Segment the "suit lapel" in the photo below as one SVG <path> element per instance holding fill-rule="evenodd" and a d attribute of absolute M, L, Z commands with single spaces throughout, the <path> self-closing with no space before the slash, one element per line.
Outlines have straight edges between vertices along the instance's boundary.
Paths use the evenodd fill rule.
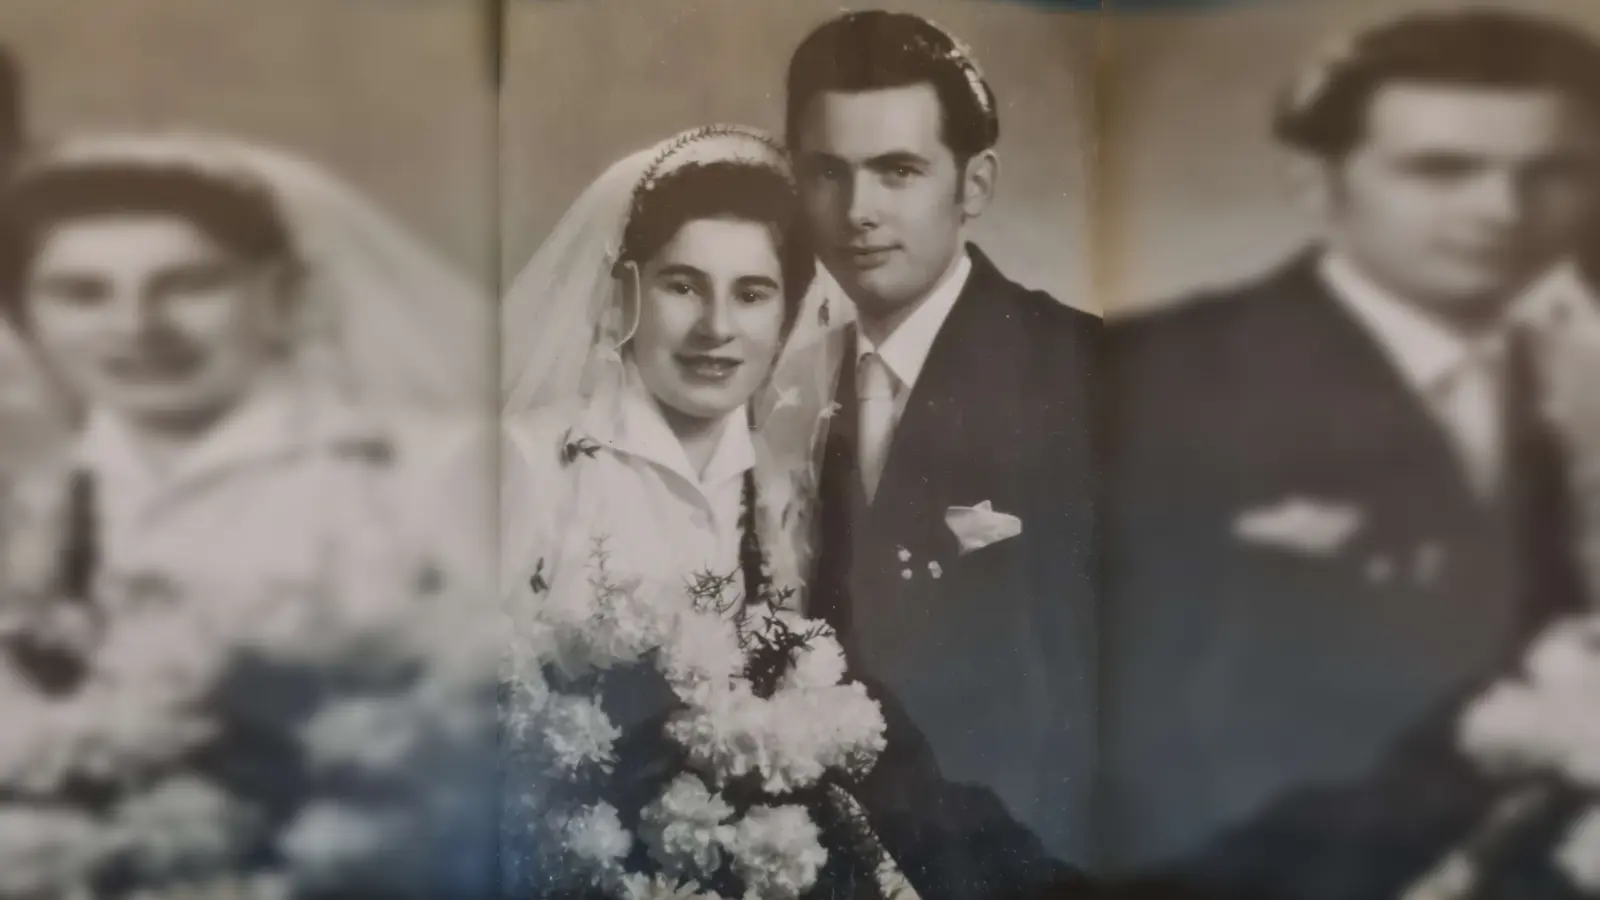
<path fill-rule="evenodd" d="M 1316 272 L 1315 256 L 1308 255 L 1289 268 L 1274 291 L 1291 300 L 1293 328 L 1308 330 L 1304 335 L 1289 335 L 1276 346 L 1256 349 L 1291 354 L 1291 358 L 1278 360 L 1274 368 L 1290 375 L 1270 390 L 1295 392 L 1299 404 L 1315 416 L 1336 459 L 1371 459 L 1377 466 L 1390 459 L 1396 447 L 1408 448 L 1408 454 L 1429 462 L 1421 468 L 1427 479 L 1414 487 L 1446 503 L 1449 510 L 1464 510 L 1479 506 L 1447 433 L 1422 398 L 1415 393 L 1377 339 L 1345 309 Z"/>
<path fill-rule="evenodd" d="M 1001 296 L 1006 283 L 992 264 L 974 245 L 967 246 L 973 265 L 967 282 L 935 339 L 922 372 L 912 390 L 892 440 L 871 515 L 876 529 L 927 525 L 926 516 L 941 522 L 954 480 L 960 479 L 959 462 L 974 443 L 988 440 L 985 410 L 1001 410 L 1018 387 L 1000 381 L 1017 367 L 1002 364 L 1013 351 L 1013 330 Z"/>

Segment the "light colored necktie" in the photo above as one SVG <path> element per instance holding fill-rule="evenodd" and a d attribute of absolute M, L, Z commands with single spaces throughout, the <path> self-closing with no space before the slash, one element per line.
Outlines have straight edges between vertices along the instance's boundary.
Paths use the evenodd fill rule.
<path fill-rule="evenodd" d="M 1435 410 L 1446 426 L 1472 486 L 1481 498 L 1491 498 L 1500 487 L 1505 453 L 1504 417 L 1506 377 L 1504 344 L 1476 348 L 1471 356 L 1432 392 Z"/>
<path fill-rule="evenodd" d="M 857 366 L 858 432 L 858 460 L 863 486 L 869 501 L 874 497 L 886 459 L 893 425 L 896 391 L 895 379 L 882 357 L 874 352 L 860 356 Z"/>

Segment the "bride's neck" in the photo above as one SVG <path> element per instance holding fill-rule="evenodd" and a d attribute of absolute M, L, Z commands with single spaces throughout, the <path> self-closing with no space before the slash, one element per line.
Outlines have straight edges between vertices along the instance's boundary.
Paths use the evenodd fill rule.
<path fill-rule="evenodd" d="M 713 455 L 729 418 L 710 419 L 688 416 L 664 404 L 659 404 L 665 420 L 682 445 L 692 468 L 697 475 L 703 475 Z"/>

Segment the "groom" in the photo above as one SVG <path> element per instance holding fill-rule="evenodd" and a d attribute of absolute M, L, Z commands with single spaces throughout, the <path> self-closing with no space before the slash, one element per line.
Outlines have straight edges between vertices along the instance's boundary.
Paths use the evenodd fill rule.
<path fill-rule="evenodd" d="M 1110 328 L 1106 406 L 1115 413 L 1108 466 L 1103 822 L 1114 867 L 1127 873 L 1169 869 L 1186 892 L 1221 897 L 1392 897 L 1463 832 L 1471 778 L 1448 779 L 1443 765 L 1408 765 L 1414 733 L 1507 661 L 1524 637 L 1582 597 L 1569 545 L 1561 452 L 1540 412 L 1538 385 L 1518 311 L 1527 287 L 1573 248 L 1600 171 L 1600 45 L 1562 25 L 1510 12 L 1464 11 L 1413 15 L 1375 27 L 1308 72 L 1276 122 L 1323 214 L 1326 236 L 1266 277 Z M 1369 780 L 1374 788 L 1343 799 L 1316 794 Z M 1438 731 L 1450 745 L 1455 721 L 1446 715 Z M 1179 897 L 1173 884 L 1152 896 Z"/>
<path fill-rule="evenodd" d="M 823 262 L 858 310 L 858 321 L 833 330 L 795 362 L 823 385 L 825 435 L 818 439 L 820 511 L 811 610 L 838 628 L 858 674 L 897 702 L 929 747 L 945 780 L 997 795 L 1005 812 L 1036 833 L 1052 857 L 1086 864 L 1088 795 L 1094 750 L 1094 516 L 1090 504 L 1089 381 L 1099 321 L 1007 279 L 963 232 L 989 205 L 997 180 L 998 104 L 969 50 L 937 27 L 914 15 L 871 11 L 844 15 L 821 26 L 798 46 L 787 74 L 787 133 L 804 206 Z M 900 811 L 932 829 L 956 812 L 900 806 Z M 880 798 L 877 813 L 927 797 Z M 946 869 L 967 863 L 940 853 Z"/>

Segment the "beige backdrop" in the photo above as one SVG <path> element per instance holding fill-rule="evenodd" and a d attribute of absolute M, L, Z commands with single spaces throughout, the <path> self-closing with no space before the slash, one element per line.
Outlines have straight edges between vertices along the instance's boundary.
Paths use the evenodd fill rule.
<path fill-rule="evenodd" d="M 1108 255 L 1103 304 L 1111 313 L 1153 305 L 1200 286 L 1239 281 L 1267 267 L 1310 238 L 1312 222 L 1290 191 L 1284 157 L 1269 135 L 1270 108 L 1278 90 L 1320 47 L 1352 28 L 1422 8 L 1497 6 L 1559 14 L 1600 34 L 1600 0 L 1436 0 L 1274 0 L 1191 14 L 1116 17 L 1104 48 L 1111 65 L 1103 80 L 1103 104 L 1109 119 L 1099 174 L 1105 195 L 1101 225 L 1117 252 Z"/>
<path fill-rule="evenodd" d="M 784 74 L 790 52 L 811 28 L 847 7 L 896 7 L 926 14 L 971 45 L 1000 103 L 1002 173 L 997 201 L 976 226 L 975 237 L 1013 279 L 1049 291 L 1064 302 L 1092 309 L 1085 221 L 1092 110 L 1093 19 L 1080 15 L 1040 12 L 1024 4 L 954 0 L 846 4 L 833 0 L 650 0 L 511 0 L 507 34 L 506 80 L 501 100 L 505 275 L 513 275 L 580 191 L 612 161 L 685 128 L 717 121 L 735 121 L 782 132 Z"/>

